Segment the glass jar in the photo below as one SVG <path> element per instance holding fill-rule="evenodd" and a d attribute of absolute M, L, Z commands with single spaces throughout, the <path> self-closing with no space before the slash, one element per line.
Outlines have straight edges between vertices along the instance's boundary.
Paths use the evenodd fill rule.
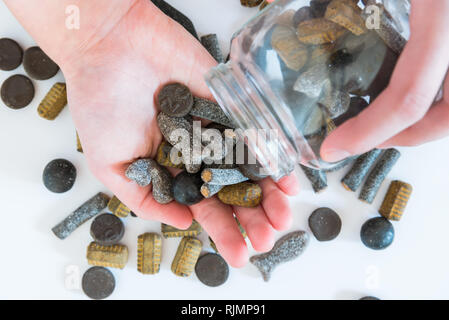
<path fill-rule="evenodd" d="M 214 68 L 206 75 L 206 81 L 217 101 L 244 137 L 248 148 L 272 177 L 278 179 L 292 171 L 297 163 L 318 169 L 331 169 L 340 163 L 326 163 L 320 156 L 321 144 L 331 131 L 366 108 L 369 102 L 374 100 L 387 85 L 399 55 L 408 38 L 408 17 L 410 9 L 409 0 L 385 0 L 381 1 L 369 0 L 358 3 L 353 0 L 277 0 L 262 11 L 233 36 L 229 61 Z M 265 139 L 260 144 L 261 130 Z"/>

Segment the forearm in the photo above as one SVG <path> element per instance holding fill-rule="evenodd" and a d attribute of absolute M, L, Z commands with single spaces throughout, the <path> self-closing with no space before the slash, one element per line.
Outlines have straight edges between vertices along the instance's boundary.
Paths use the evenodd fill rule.
<path fill-rule="evenodd" d="M 91 47 L 103 39 L 105 35 L 109 33 L 138 0 L 96 0 L 92 1 L 84 0 L 4 0 L 5 3 L 21 24 L 30 34 L 41 48 L 57 63 L 63 68 L 69 66 L 70 62 L 76 59 Z"/>

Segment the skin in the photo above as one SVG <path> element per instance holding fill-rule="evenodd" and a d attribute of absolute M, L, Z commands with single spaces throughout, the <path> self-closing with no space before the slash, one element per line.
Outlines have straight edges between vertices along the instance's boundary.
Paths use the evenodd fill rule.
<path fill-rule="evenodd" d="M 213 99 L 203 79 L 203 74 L 217 64 L 203 47 L 179 25 L 164 15 L 149 0 L 97 0 L 93 1 L 59 0 L 4 0 L 8 7 L 45 52 L 60 66 L 66 79 L 70 110 L 81 140 L 88 165 L 97 178 L 138 215 L 142 218 L 160 221 L 184 229 L 191 225 L 192 217 L 199 222 L 215 242 L 219 251 L 232 267 L 244 266 L 248 259 L 248 249 L 233 217 L 233 211 L 245 229 L 254 249 L 261 252 L 270 250 L 274 243 L 275 230 L 284 230 L 289 228 L 292 218 L 287 195 L 295 195 L 298 191 L 297 179 L 292 176 L 283 178 L 277 184 L 268 178 L 261 182 L 264 198 L 261 205 L 252 209 L 232 207 L 221 203 L 215 197 L 190 207 L 183 206 L 174 202 L 166 205 L 159 204 L 152 198 L 151 186 L 142 189 L 123 175 L 127 167 L 135 158 L 154 157 L 162 138 L 155 119 L 159 111 L 155 99 L 162 85 L 171 82 L 180 82 L 190 87 L 194 95 Z M 80 30 L 70 30 L 65 27 L 67 5 L 76 4 L 80 10 Z"/>

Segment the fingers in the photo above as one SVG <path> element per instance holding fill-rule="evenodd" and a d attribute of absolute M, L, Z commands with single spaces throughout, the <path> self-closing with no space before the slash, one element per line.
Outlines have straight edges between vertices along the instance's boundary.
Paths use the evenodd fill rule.
<path fill-rule="evenodd" d="M 291 225 L 292 221 L 292 217 L 290 207 L 286 196 L 276 185 L 272 180 L 267 178 L 263 180 L 259 183 L 262 189 L 263 197 L 261 205 L 266 214 L 267 217 L 271 224 L 275 229 L 280 231 L 288 229 Z"/>
<path fill-rule="evenodd" d="M 355 118 L 348 121 L 330 135 L 323 144 L 321 150 L 322 157 L 327 161 L 332 162 L 340 160 L 351 155 L 360 154 L 379 145 L 423 118 L 438 92 L 449 65 L 449 43 L 447 39 L 447 30 L 449 30 L 449 1 L 432 0 L 428 1 L 413 0 L 412 4 L 411 25 L 411 37 L 398 63 L 389 86 L 370 106 Z"/>
<path fill-rule="evenodd" d="M 234 207 L 234 210 L 239 221 L 246 232 L 248 237 L 251 242 L 253 248 L 257 251 L 262 252 L 266 252 L 272 249 L 274 242 L 274 231 L 269 220 L 268 219 L 266 214 L 262 207 L 258 206 L 259 207 L 253 208 Z"/>
<path fill-rule="evenodd" d="M 232 266 L 237 268 L 242 267 L 248 262 L 248 250 L 246 246 L 246 243 L 233 216 L 233 212 L 231 207 L 222 203 L 217 198 L 211 198 L 209 199 L 205 199 L 199 203 L 190 207 L 192 213 L 194 218 L 206 231 L 213 240 L 218 250 L 225 260 Z"/>
<path fill-rule="evenodd" d="M 298 194 L 300 190 L 300 188 L 297 176 L 296 176 L 295 172 L 292 172 L 291 174 L 282 178 L 276 183 L 279 189 L 287 195 L 290 196 L 294 196 Z"/>

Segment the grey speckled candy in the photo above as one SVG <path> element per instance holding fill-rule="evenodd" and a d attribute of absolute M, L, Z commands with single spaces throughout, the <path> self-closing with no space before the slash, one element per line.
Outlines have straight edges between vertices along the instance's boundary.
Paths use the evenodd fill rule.
<path fill-rule="evenodd" d="M 221 169 L 207 168 L 202 171 L 201 176 L 202 180 L 207 183 L 211 185 L 221 185 L 221 186 L 237 184 L 241 182 L 248 181 L 249 179 L 241 173 L 239 169 Z"/>
<path fill-rule="evenodd" d="M 209 198 L 213 196 L 219 192 L 225 186 L 219 185 L 212 185 L 205 183 L 201 186 L 200 192 L 205 198 Z"/>
<path fill-rule="evenodd" d="M 277 265 L 290 261 L 300 256 L 308 245 L 309 239 L 309 235 L 304 231 L 297 231 L 288 234 L 279 239 L 275 244 L 272 250 L 266 253 L 254 256 L 250 258 L 250 262 L 256 266 L 262 274 L 264 281 L 269 281 L 273 270 L 274 270 Z"/>
<path fill-rule="evenodd" d="M 315 193 L 318 193 L 326 189 L 328 185 L 327 184 L 327 177 L 325 172 L 323 171 L 314 169 L 301 165 L 301 168 L 311 183 L 312 186 Z"/>
<path fill-rule="evenodd" d="M 369 175 L 363 187 L 359 196 L 359 199 L 370 204 L 373 202 L 378 192 L 381 185 L 400 157 L 401 155 L 399 151 L 393 148 L 386 150 L 382 155 L 380 159 L 372 171 Z"/>
<path fill-rule="evenodd" d="M 194 97 L 194 104 L 192 109 L 190 115 L 209 120 L 219 124 L 221 124 L 230 128 L 234 128 L 236 126 L 232 122 L 226 115 L 218 104 L 203 98 Z"/>
<path fill-rule="evenodd" d="M 369 172 L 369 171 L 382 152 L 382 150 L 378 149 L 374 149 L 360 156 L 356 161 L 351 169 L 345 176 L 342 180 L 342 184 L 347 190 L 355 192 L 359 187 Z"/>
<path fill-rule="evenodd" d="M 202 35 L 201 40 L 200 40 L 202 44 L 206 49 L 218 63 L 223 63 L 224 59 L 217 36 L 216 34 L 211 34 L 203 36 Z"/>
<path fill-rule="evenodd" d="M 151 159 L 138 159 L 130 165 L 127 169 L 125 173 L 125 176 L 129 179 L 135 181 L 139 186 L 144 187 L 150 184 L 151 180 L 150 169 L 153 162 Z"/>
<path fill-rule="evenodd" d="M 86 202 L 53 228 L 51 229 L 57 237 L 61 239 L 64 239 L 72 233 L 76 229 L 85 222 L 95 216 L 103 210 L 107 205 L 110 199 L 105 193 L 99 193 L 93 197 Z"/>

